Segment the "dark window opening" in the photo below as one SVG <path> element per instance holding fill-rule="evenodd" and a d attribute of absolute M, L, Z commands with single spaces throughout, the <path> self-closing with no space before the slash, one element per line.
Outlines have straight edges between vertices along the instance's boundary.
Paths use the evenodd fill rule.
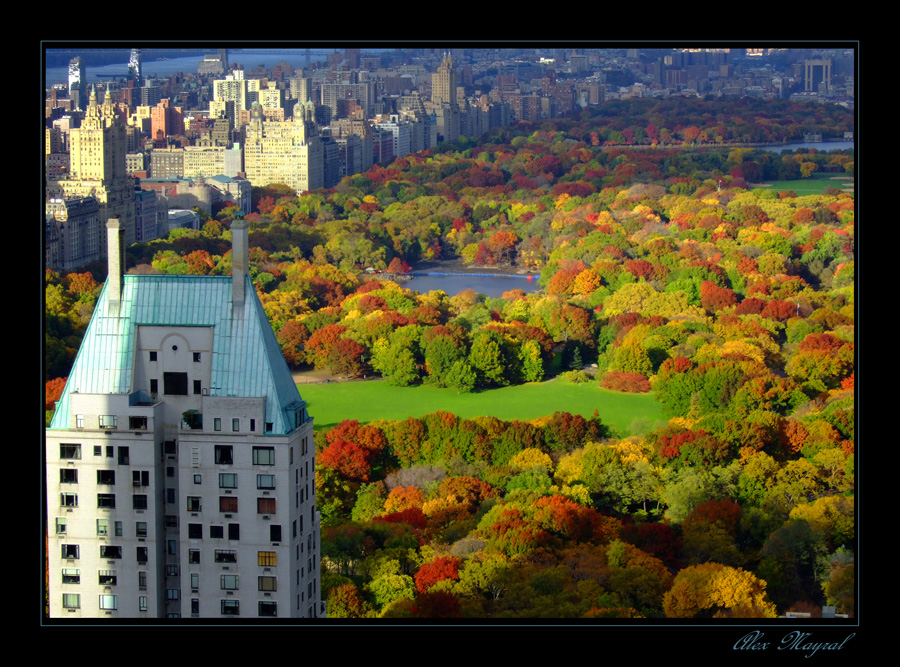
<path fill-rule="evenodd" d="M 168 395 L 188 395 L 188 377 L 187 373 L 177 372 L 163 372 L 164 388 L 164 393 Z"/>

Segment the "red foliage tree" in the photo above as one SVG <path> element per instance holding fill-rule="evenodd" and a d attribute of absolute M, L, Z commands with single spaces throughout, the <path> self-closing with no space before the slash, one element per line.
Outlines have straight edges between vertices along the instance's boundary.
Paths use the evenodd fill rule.
<path fill-rule="evenodd" d="M 371 519 L 375 522 L 399 524 L 404 524 L 423 531 L 427 526 L 427 518 L 421 508 L 417 507 L 411 507 L 400 511 L 387 514 Z"/>
<path fill-rule="evenodd" d="M 55 409 L 55 404 L 61 397 L 67 378 L 56 378 L 45 382 L 45 404 L 47 410 Z"/>
<path fill-rule="evenodd" d="M 711 499 L 697 505 L 688 515 L 681 526 L 687 528 L 694 524 L 701 522 L 712 523 L 719 523 L 732 535 L 736 532 L 741 516 L 741 506 L 729 499 L 716 500 Z"/>
<path fill-rule="evenodd" d="M 458 618 L 462 616 L 461 611 L 461 607 L 459 599 L 451 593 L 444 591 L 437 591 L 430 593 L 424 593 L 419 595 L 410 607 L 410 611 L 414 616 L 422 618 Z"/>
<path fill-rule="evenodd" d="M 322 451 L 317 458 L 319 464 L 326 468 L 333 469 L 343 477 L 351 481 L 370 482 L 372 473 L 371 469 L 375 456 L 373 451 L 354 443 L 343 440 L 335 440 Z"/>
<path fill-rule="evenodd" d="M 651 391 L 651 386 L 647 377 L 642 374 L 617 371 L 608 371 L 600 381 L 600 386 L 607 389 L 624 392 L 635 393 L 645 393 Z"/>
<path fill-rule="evenodd" d="M 423 564 L 415 574 L 414 579 L 417 590 L 421 593 L 427 592 L 432 586 L 440 581 L 447 580 L 459 580 L 459 566 L 461 563 L 460 559 L 450 556 L 443 556 Z"/>
<path fill-rule="evenodd" d="M 732 289 L 720 287 L 711 281 L 703 281 L 701 285 L 701 304 L 705 310 L 710 313 L 714 313 L 726 307 L 737 304 L 737 298 Z"/>

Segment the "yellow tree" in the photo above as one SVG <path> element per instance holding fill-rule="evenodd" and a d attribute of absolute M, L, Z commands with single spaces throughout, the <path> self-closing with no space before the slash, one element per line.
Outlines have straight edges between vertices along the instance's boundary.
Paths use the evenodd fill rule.
<path fill-rule="evenodd" d="M 716 617 L 750 618 L 777 618 L 775 605 L 767 600 L 765 591 L 766 583 L 753 574 L 742 569 L 710 562 L 682 569 L 676 576 L 670 590 L 664 595 L 663 604 L 665 615 L 670 618 Z"/>

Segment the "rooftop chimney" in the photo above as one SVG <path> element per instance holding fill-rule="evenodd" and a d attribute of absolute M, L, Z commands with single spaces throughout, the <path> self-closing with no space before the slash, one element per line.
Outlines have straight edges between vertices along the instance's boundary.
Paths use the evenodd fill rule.
<path fill-rule="evenodd" d="M 245 297 L 245 278 L 248 274 L 249 264 L 248 231 L 248 223 L 242 219 L 235 219 L 231 225 L 232 237 L 232 267 L 233 289 L 233 305 L 240 305 L 244 303 Z"/>
<path fill-rule="evenodd" d="M 122 293 L 122 286 L 125 260 L 124 255 L 125 251 L 124 232 L 120 219 L 110 218 L 107 223 L 108 246 L 107 250 L 108 260 L 107 297 L 110 304 L 118 305 L 121 301 Z"/>

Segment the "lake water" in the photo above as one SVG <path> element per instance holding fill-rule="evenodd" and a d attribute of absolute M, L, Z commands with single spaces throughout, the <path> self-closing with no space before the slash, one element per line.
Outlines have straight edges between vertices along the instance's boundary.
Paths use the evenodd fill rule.
<path fill-rule="evenodd" d="M 531 281 L 526 276 L 518 275 L 438 273 L 427 274 L 414 272 L 411 279 L 402 283 L 402 286 L 421 293 L 425 293 L 435 290 L 441 290 L 450 296 L 456 296 L 459 292 L 470 289 L 493 298 L 500 298 L 504 292 L 515 289 L 520 289 L 528 293 L 539 291 L 538 276 L 533 276 Z"/>

